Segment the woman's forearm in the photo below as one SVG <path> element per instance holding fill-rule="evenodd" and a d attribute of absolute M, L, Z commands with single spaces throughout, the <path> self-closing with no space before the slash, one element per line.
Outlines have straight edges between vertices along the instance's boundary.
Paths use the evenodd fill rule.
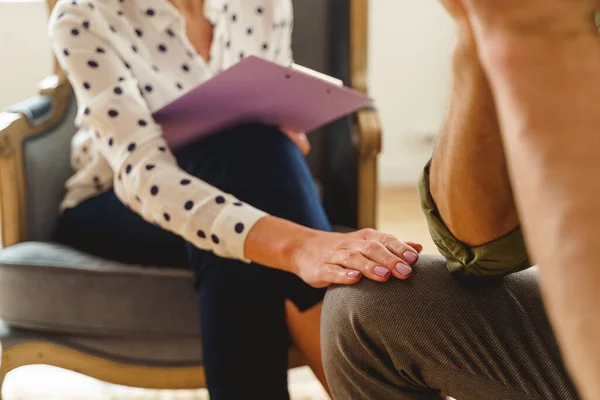
<path fill-rule="evenodd" d="M 267 216 L 260 219 L 251 230 L 246 239 L 245 246 L 245 257 L 250 260 L 259 264 L 273 268 L 293 273 L 297 273 L 294 261 L 295 254 L 300 245 L 316 234 L 316 231 L 283 219 L 271 216 Z"/>

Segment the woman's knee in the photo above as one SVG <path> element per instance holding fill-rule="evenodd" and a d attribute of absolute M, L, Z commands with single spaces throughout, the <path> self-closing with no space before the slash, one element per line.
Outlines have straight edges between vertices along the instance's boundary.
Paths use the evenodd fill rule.
<path fill-rule="evenodd" d="M 269 125 L 255 123 L 243 125 L 233 128 L 224 134 L 233 142 L 231 144 L 246 154 L 251 155 L 253 159 L 267 157 L 270 159 L 280 154 L 285 153 L 301 154 L 298 149 L 294 144 L 279 128 Z"/>
<path fill-rule="evenodd" d="M 236 176 L 231 178 L 234 182 L 231 188 L 231 192 L 242 200 L 271 214 L 314 229 L 325 230 L 331 230 L 323 209 L 314 180 L 306 162 L 299 149 L 280 131 L 273 127 L 262 125 L 249 125 L 239 128 L 241 133 L 245 135 L 242 144 L 238 149 L 240 156 L 235 162 Z"/>

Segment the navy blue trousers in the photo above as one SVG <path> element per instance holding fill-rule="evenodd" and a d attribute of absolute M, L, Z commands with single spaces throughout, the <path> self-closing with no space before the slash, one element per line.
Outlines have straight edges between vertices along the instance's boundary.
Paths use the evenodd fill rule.
<path fill-rule="evenodd" d="M 193 270 L 199 298 L 199 310 L 207 381 L 212 400 L 251 398 L 272 399 L 288 399 L 287 378 L 289 335 L 285 322 L 285 300 L 290 299 L 303 311 L 322 302 L 325 291 L 311 288 L 294 275 L 257 265 L 221 258 L 209 252 L 198 249 L 181 238 L 145 221 L 122 204 L 111 190 L 66 211 L 62 216 L 56 236 L 57 241 L 96 255 L 128 263 L 159 266 L 188 266 Z M 270 214 L 319 230 L 330 230 L 330 226 L 319 200 L 310 172 L 302 155 L 292 142 L 275 128 L 256 124 L 235 128 L 198 141 L 174 153 L 180 167 L 191 174 Z"/>

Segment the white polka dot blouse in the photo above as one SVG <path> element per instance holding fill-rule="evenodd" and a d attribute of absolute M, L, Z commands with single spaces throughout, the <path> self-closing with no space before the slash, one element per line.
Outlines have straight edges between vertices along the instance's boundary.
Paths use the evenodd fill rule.
<path fill-rule="evenodd" d="M 73 139 L 71 149 L 72 165 L 75 173 L 66 183 L 67 192 L 60 209 L 72 208 L 83 201 L 112 188 L 121 201 L 146 220 L 179 235 L 199 248 L 212 251 L 219 256 L 244 260 L 244 242 L 251 228 L 265 213 L 250 206 L 181 170 L 163 138 L 161 127 L 153 121 L 152 113 L 246 56 L 255 55 L 286 65 L 292 63 L 291 38 L 293 14 L 291 0 L 205 0 L 205 15 L 214 27 L 214 37 L 208 61 L 200 56 L 187 38 L 184 18 L 168 0 L 59 0 L 50 19 L 49 31 L 53 48 L 62 67 L 73 86 L 79 107 L 76 123 L 80 129 Z"/>

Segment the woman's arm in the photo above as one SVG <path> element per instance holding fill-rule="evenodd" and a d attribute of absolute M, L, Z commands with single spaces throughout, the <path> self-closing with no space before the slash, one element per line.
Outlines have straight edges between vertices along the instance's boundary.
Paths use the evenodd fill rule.
<path fill-rule="evenodd" d="M 56 7 L 51 19 L 50 32 L 55 53 L 73 85 L 80 107 L 80 121 L 95 130 L 93 141 L 114 172 L 114 190 L 120 200 L 145 219 L 179 235 L 199 248 L 213 251 L 219 256 L 257 262 L 267 266 L 296 273 L 306 281 L 317 286 L 324 286 L 333 282 L 353 283 L 360 279 L 360 273 L 353 272 L 351 281 L 341 280 L 340 276 L 347 273 L 342 267 L 353 269 L 380 281 L 390 278 L 389 268 L 396 277 L 406 278 L 409 273 L 408 265 L 416 261 L 418 251 L 390 236 L 370 231 L 344 235 L 311 230 L 281 219 L 271 217 L 179 169 L 162 136 L 161 127 L 155 123 L 134 74 L 111 45 L 109 27 L 83 0 L 76 5 L 61 1 Z M 91 186 L 95 183 L 91 176 Z"/>
<path fill-rule="evenodd" d="M 333 283 L 340 284 L 352 284 L 357 282 L 363 275 L 375 281 L 384 282 L 393 276 L 399 279 L 408 279 L 413 271 L 410 265 L 415 264 L 422 248 L 419 244 L 402 242 L 392 236 L 369 229 L 347 234 L 322 232 L 303 227 L 288 221 L 269 216 L 260 220 L 251 231 L 246 242 L 246 257 L 260 264 L 294 273 L 299 276 L 306 282 L 316 287 L 325 287 Z"/>
<path fill-rule="evenodd" d="M 185 172 L 178 167 L 162 136 L 162 128 L 154 122 L 144 96 L 153 96 L 155 91 L 144 82 L 138 82 L 134 73 L 111 44 L 111 35 L 115 35 L 99 14 L 85 0 L 74 4 L 62 1 L 56 6 L 50 21 L 50 33 L 55 53 L 73 85 L 79 105 L 79 119 L 83 125 L 94 129 L 93 141 L 99 152 L 95 157 L 104 157 L 114 172 L 113 188 L 121 201 L 145 219 L 179 235 L 199 248 L 212 251 L 222 257 L 244 259 L 244 243 L 250 228 L 265 214 Z M 91 186 L 95 185 L 94 177 L 89 177 Z"/>

